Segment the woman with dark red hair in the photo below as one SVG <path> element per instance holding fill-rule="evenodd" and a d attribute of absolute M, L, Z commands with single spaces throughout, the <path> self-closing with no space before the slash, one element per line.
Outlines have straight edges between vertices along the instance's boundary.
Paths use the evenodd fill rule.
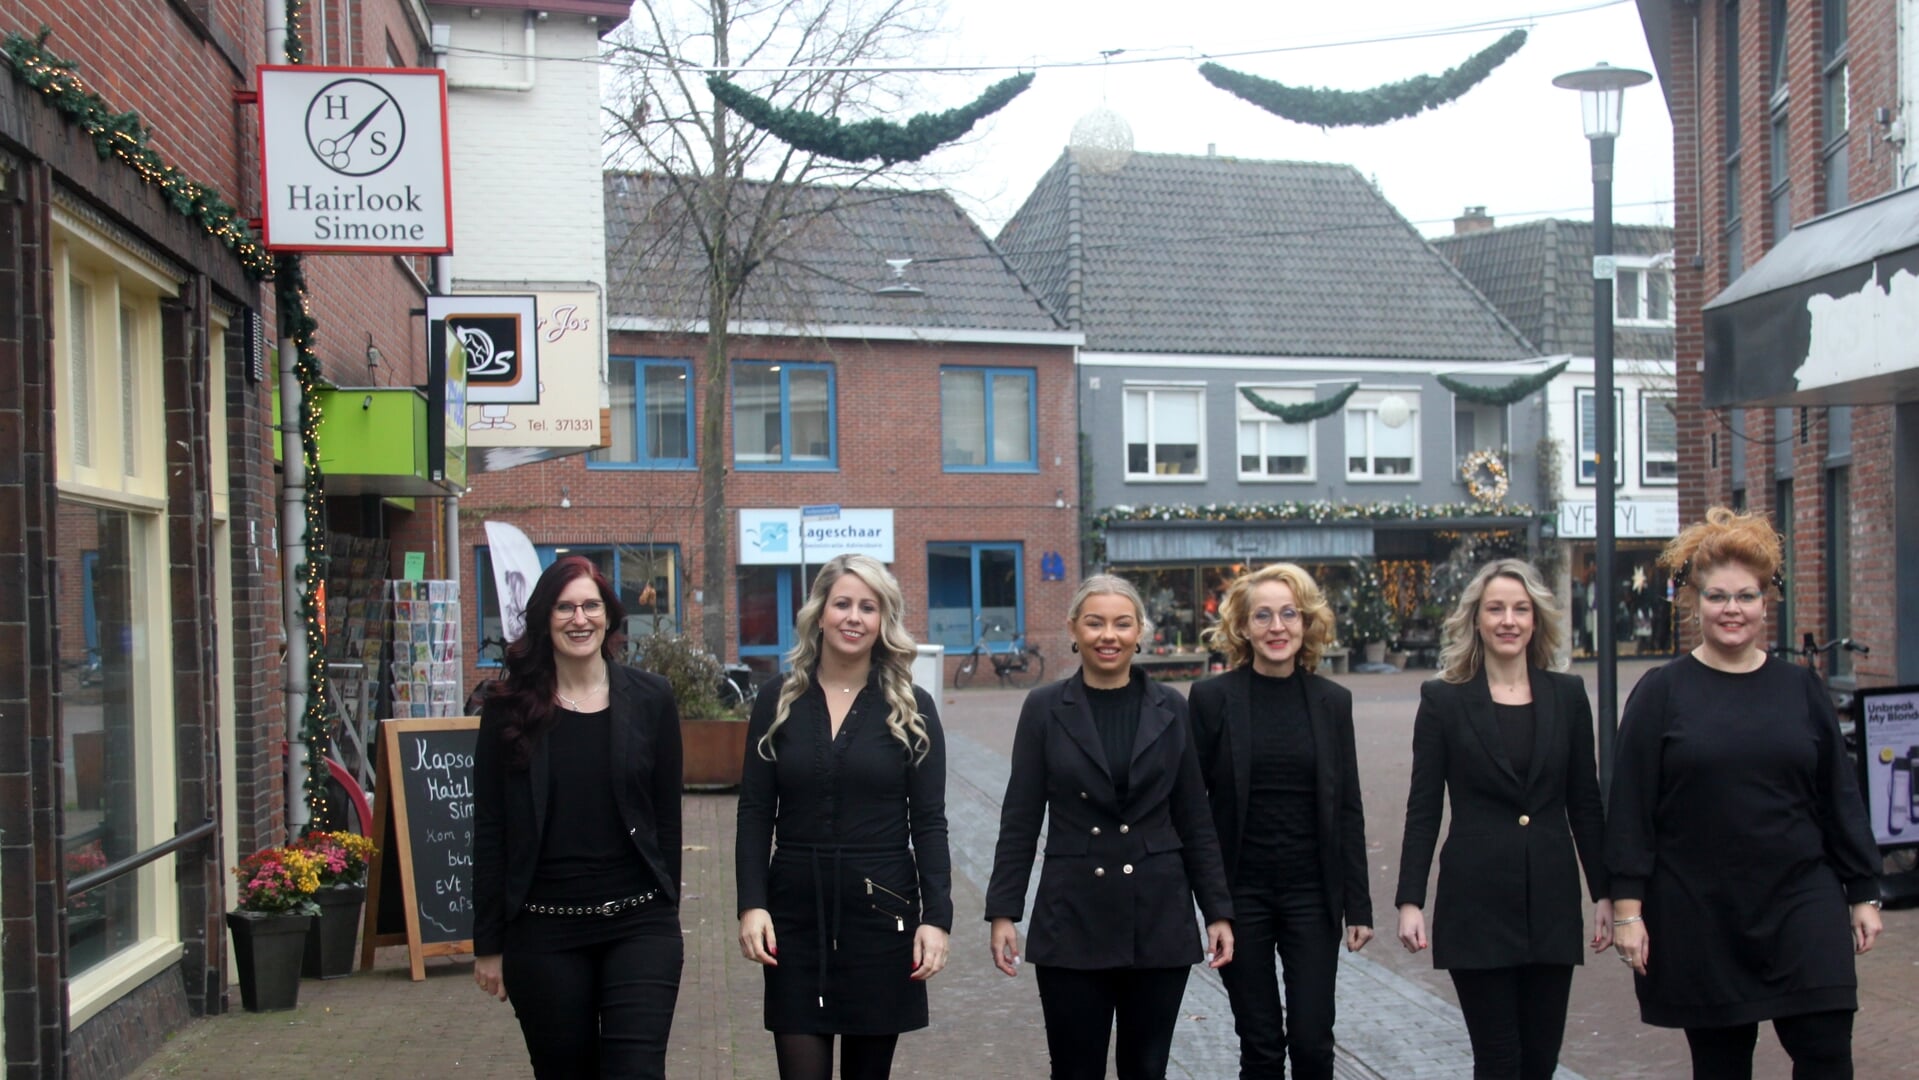
<path fill-rule="evenodd" d="M 676 705 L 665 679 L 614 663 L 626 615 L 615 591 L 588 559 L 574 556 L 560 559 L 543 573 L 526 604 L 525 633 L 505 650 L 506 675 L 484 704 L 475 758 L 475 979 L 483 991 L 514 1004 L 537 1077 L 662 1077 L 681 971 L 683 947 L 677 907 L 681 862 L 681 746 Z"/>

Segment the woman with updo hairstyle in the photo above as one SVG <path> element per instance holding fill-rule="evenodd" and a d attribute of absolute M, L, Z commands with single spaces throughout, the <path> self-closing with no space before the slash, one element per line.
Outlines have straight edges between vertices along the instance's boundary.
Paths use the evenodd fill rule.
<path fill-rule="evenodd" d="M 932 695 L 911 681 L 917 646 L 905 627 L 903 595 L 891 571 L 871 556 L 852 554 L 833 557 L 819 571 L 797 616 L 788 674 L 761 687 L 749 723 L 735 829 L 740 951 L 764 968 L 764 1026 L 773 1033 L 780 1080 L 831 1080 L 837 1039 L 841 1080 L 885 1080 L 901 1033 L 928 1026 L 927 981 L 945 967 L 953 912 L 945 793 L 945 744 Z"/>
<path fill-rule="evenodd" d="M 1781 540 L 1764 515 L 1715 508 L 1668 543 L 1659 563 L 1671 573 L 1701 639 L 1696 649 L 1642 676 L 1626 704 L 1616 750 L 1605 848 L 1616 900 L 1615 948 L 1633 972 L 1643 1022 L 1685 1029 L 1696 1079 L 1750 1078 L 1759 1022 L 1770 1020 L 1799 1080 L 1844 1080 L 1853 1076 L 1850 1040 L 1857 995 L 1854 955 L 1871 949 L 1881 931 L 1877 852 L 1829 697 L 1813 672 L 1765 652 L 1767 605 L 1771 592 L 1783 592 Z"/>
<path fill-rule="evenodd" d="M 1284 1078 L 1289 1056 L 1294 1080 L 1331 1080 L 1334 1066 L 1335 985 L 1342 928 L 1347 949 L 1356 953 L 1373 937 L 1363 810 L 1357 766 L 1350 691 L 1315 672 L 1333 637 L 1333 612 L 1310 574 L 1295 564 L 1277 563 L 1240 574 L 1229 586 L 1206 644 L 1226 657 L 1231 670 L 1196 683 L 1189 692 L 1190 715 L 1233 902 L 1236 959 L 1220 972 L 1236 1017 L 1241 1078 Z"/>
<path fill-rule="evenodd" d="M 1593 716 L 1582 679 L 1553 669 L 1561 637 L 1560 609 L 1535 567 L 1510 557 L 1486 564 L 1473 576 L 1443 626 L 1439 677 L 1423 683 L 1414 727 L 1412 768 L 1396 898 L 1399 940 L 1410 953 L 1432 948 L 1434 966 L 1449 973 L 1473 1048 L 1475 1080 L 1551 1080 L 1563 1041 L 1574 967 L 1583 962 L 1580 868 L 1596 908 L 1589 948 L 1600 952 L 1611 940 L 1611 897 L 1602 853 L 1604 822 L 1595 759 Z M 1429 875 L 1448 798 L 1452 817 L 1440 860 L 1429 938 L 1427 904 Z"/>

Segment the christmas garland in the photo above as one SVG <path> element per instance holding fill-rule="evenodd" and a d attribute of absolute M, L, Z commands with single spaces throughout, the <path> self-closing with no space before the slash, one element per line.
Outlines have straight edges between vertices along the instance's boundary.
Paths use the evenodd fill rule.
<path fill-rule="evenodd" d="M 1436 375 L 1437 381 L 1457 397 L 1474 404 L 1492 406 L 1511 406 L 1544 387 L 1568 367 L 1569 361 L 1561 361 L 1536 374 L 1517 377 L 1502 385 L 1490 387 L 1474 385 L 1444 374 Z"/>
<path fill-rule="evenodd" d="M 1432 109 L 1458 98 L 1480 82 L 1521 47 L 1527 39 L 1525 30 L 1514 30 L 1463 63 L 1438 76 L 1424 75 L 1359 91 L 1290 86 L 1207 62 L 1198 71 L 1208 82 L 1282 118 L 1323 128 L 1381 125 Z"/>
<path fill-rule="evenodd" d="M 884 165 L 919 160 L 936 149 L 965 135 L 979 120 L 1001 109 L 1031 84 L 1034 75 L 1025 72 L 992 85 L 973 103 L 941 113 L 921 113 L 901 124 L 875 119 L 850 124 L 798 109 L 778 107 L 718 75 L 708 76 L 707 85 L 719 103 L 797 149 L 852 163 L 878 158 Z"/>
<path fill-rule="evenodd" d="M 1509 490 L 1509 479 L 1507 467 L 1499 453 L 1491 449 L 1478 449 L 1463 458 L 1460 471 L 1467 484 L 1468 491 L 1477 502 L 1489 507 L 1502 503 Z"/>
<path fill-rule="evenodd" d="M 1486 518 L 1488 507 L 1477 503 L 1418 503 L 1409 498 L 1398 502 L 1351 503 L 1326 500 L 1303 500 L 1257 504 L 1225 503 L 1158 505 L 1116 505 L 1097 512 L 1088 520 L 1094 562 L 1105 561 L 1105 533 L 1111 525 L 1138 522 L 1250 522 L 1327 524 L 1332 523 L 1362 524 L 1389 521 L 1431 522 L 1439 524 Z M 1523 518 L 1539 516 L 1537 511 L 1521 503 L 1500 507 L 1500 517 Z"/>
<path fill-rule="evenodd" d="M 1340 410 L 1359 387 L 1360 383 L 1355 382 L 1348 385 L 1329 398 L 1289 405 L 1280 404 L 1264 398 L 1249 388 L 1241 388 L 1242 396 L 1261 411 L 1274 416 L 1289 424 L 1305 423 L 1329 416 Z"/>
<path fill-rule="evenodd" d="M 150 132 L 135 111 L 116 112 L 96 93 L 88 89 L 78 75 L 76 63 L 53 55 L 44 48 L 51 31 L 44 27 L 35 38 L 11 32 L 0 45 L 0 54 L 22 82 L 44 94 L 58 111 L 89 135 L 100 158 L 117 157 L 136 170 L 145 182 L 160 189 L 175 212 L 195 221 L 237 256 L 246 272 L 253 280 L 262 280 L 273 273 L 274 257 L 258 242 L 237 210 L 223 199 L 216 189 L 193 179 L 165 162 L 148 144 Z"/>

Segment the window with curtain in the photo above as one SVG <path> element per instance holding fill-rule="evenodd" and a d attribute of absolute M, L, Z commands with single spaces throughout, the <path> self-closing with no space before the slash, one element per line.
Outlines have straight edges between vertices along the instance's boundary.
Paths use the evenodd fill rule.
<path fill-rule="evenodd" d="M 1596 405 L 1596 389 L 1579 387 L 1576 391 L 1577 434 L 1579 452 L 1577 483 L 1583 486 L 1596 485 L 1599 456 Z M 1623 444 L 1623 391 L 1614 389 L 1613 441 L 1616 485 L 1624 483 L 1623 455 L 1620 448 Z"/>
<path fill-rule="evenodd" d="M 1678 475 L 1677 453 L 1678 444 L 1674 394 L 1660 392 L 1642 392 L 1639 397 L 1641 448 L 1641 482 L 1650 485 L 1672 485 L 1677 483 Z"/>
<path fill-rule="evenodd" d="M 1386 479 L 1391 480 L 1417 480 L 1419 472 L 1419 394 L 1415 391 L 1362 390 L 1349 399 L 1344 413 L 1348 480 Z"/>
<path fill-rule="evenodd" d="M 1204 479 L 1202 444 L 1204 389 L 1194 387 L 1128 386 L 1125 391 L 1123 432 L 1127 448 L 1127 480 L 1169 478 Z"/>
<path fill-rule="evenodd" d="M 941 370 L 942 462 L 947 471 L 1031 471 L 1038 468 L 1034 430 L 1036 419 L 1036 373 L 1033 369 L 945 368 Z"/>

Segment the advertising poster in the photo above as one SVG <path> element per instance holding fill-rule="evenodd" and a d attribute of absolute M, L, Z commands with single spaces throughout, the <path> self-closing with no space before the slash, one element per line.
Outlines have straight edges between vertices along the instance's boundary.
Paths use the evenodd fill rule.
<path fill-rule="evenodd" d="M 1915 792 L 1913 777 L 1919 770 L 1919 686 L 1860 690 L 1863 715 L 1861 735 L 1861 764 L 1869 813 L 1876 841 L 1882 846 L 1919 844 L 1919 793 Z"/>

